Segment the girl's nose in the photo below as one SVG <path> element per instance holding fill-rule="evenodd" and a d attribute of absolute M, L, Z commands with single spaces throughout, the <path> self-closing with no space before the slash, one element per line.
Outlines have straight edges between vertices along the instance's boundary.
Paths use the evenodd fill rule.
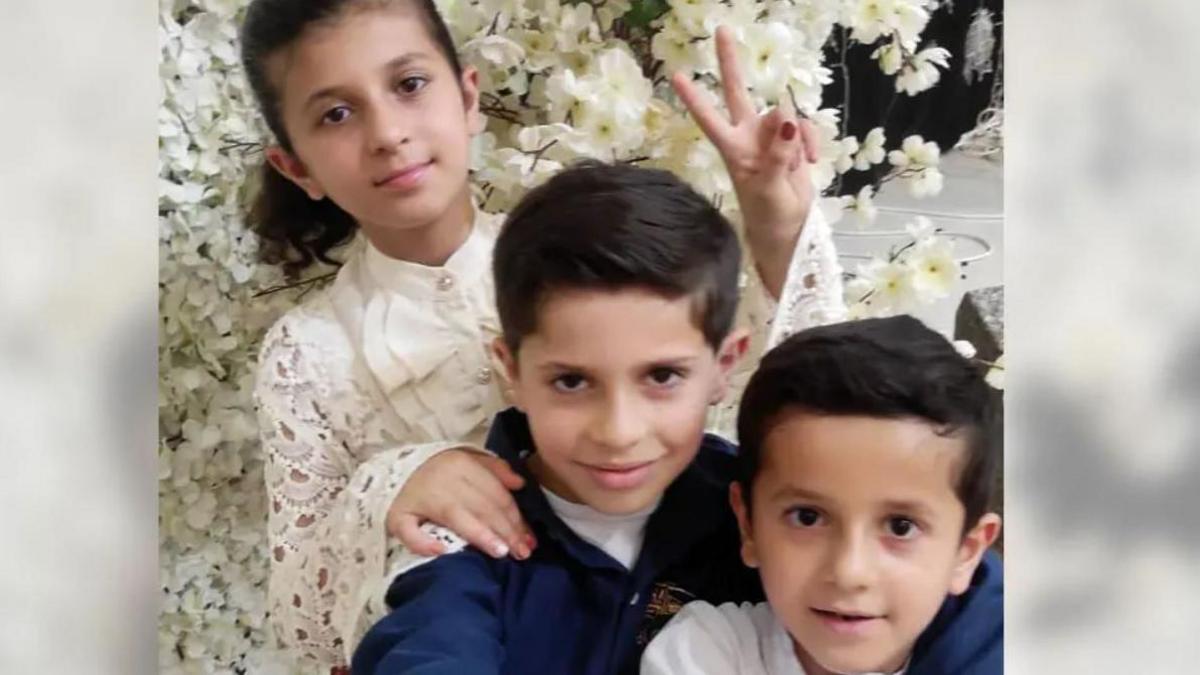
<path fill-rule="evenodd" d="M 385 107 L 372 112 L 370 116 L 370 150 L 374 153 L 389 153 L 394 152 L 401 146 L 409 142 L 409 130 L 407 122 L 402 112 L 392 107 Z"/>

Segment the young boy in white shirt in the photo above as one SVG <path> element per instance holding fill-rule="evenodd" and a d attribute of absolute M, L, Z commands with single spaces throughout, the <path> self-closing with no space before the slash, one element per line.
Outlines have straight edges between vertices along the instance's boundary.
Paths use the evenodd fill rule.
<path fill-rule="evenodd" d="M 724 675 L 824 675 L 830 673 L 998 675 L 1003 671 L 1003 584 L 999 557 L 988 549 L 999 533 L 1001 521 L 990 509 L 1000 451 L 995 442 L 995 398 L 978 368 L 960 355 L 946 339 L 911 317 L 904 316 L 823 326 L 800 332 L 765 356 L 746 389 L 739 413 L 738 479 L 729 489 L 741 533 L 743 562 L 759 570 L 767 603 L 688 603 L 658 635 L 643 654 L 642 675 L 717 673 Z"/>

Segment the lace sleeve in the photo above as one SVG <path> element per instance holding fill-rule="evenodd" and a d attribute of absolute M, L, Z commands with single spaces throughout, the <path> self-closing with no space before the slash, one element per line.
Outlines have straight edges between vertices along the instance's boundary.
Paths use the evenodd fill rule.
<path fill-rule="evenodd" d="M 271 566 L 268 588 L 269 619 L 279 641 L 299 656 L 315 660 L 323 665 L 344 666 L 348 649 L 339 609 L 350 604 L 346 600 L 376 586 L 364 580 L 365 563 L 386 546 L 384 515 L 396 493 L 419 464 L 451 444 L 395 448 L 376 453 L 360 465 L 356 458 L 364 447 L 360 434 L 370 407 L 355 398 L 352 390 L 332 386 L 321 365 L 331 355 L 314 352 L 314 346 L 296 338 L 297 326 L 286 317 L 267 333 L 261 354 L 255 392 L 265 457 L 264 471 L 269 502 L 268 535 Z M 347 560 L 361 558 L 352 567 Z M 382 561 L 377 576 L 383 577 Z"/>
<path fill-rule="evenodd" d="M 792 334 L 807 327 L 843 321 L 846 317 L 841 270 L 832 237 L 832 232 L 819 207 L 814 203 L 794 249 L 786 281 L 778 302 L 768 293 L 750 262 L 743 274 L 744 283 L 739 306 L 737 325 L 750 329 L 750 344 L 746 354 L 731 376 L 729 393 L 724 401 L 710 411 L 708 428 L 732 440 L 736 440 L 736 414 L 742 391 L 764 353 Z"/>

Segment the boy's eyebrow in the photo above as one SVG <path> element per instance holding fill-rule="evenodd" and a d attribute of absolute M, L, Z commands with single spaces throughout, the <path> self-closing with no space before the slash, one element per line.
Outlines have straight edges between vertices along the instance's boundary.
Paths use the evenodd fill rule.
<path fill-rule="evenodd" d="M 396 70 L 411 64 L 412 62 L 429 58 L 424 52 L 407 52 L 396 57 L 387 62 L 383 67 L 384 71 Z M 306 109 L 321 99 L 326 98 L 341 98 L 340 94 L 343 88 L 338 85 L 333 85 L 316 91 L 309 95 L 304 104 Z"/>
<path fill-rule="evenodd" d="M 677 367 L 689 365 L 696 361 L 698 357 L 690 356 L 681 356 L 679 357 L 665 358 L 648 361 L 639 365 L 639 369 L 645 369 L 669 366 L 675 366 Z M 587 372 L 590 370 L 583 366 L 557 361 L 552 361 L 538 364 L 537 369 L 545 371 L 568 371 Z"/>
<path fill-rule="evenodd" d="M 916 500 L 896 499 L 894 500 L 886 500 L 881 504 L 882 508 L 890 512 L 910 513 L 927 516 L 933 514 L 933 509 L 923 502 Z M 784 485 L 770 495 L 770 500 L 798 499 L 816 501 L 826 501 L 830 499 L 821 493 L 790 485 Z"/>

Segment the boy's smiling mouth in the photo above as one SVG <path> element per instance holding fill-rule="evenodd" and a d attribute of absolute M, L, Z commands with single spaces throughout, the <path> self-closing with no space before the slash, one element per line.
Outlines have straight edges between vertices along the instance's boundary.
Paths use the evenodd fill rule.
<path fill-rule="evenodd" d="M 635 488 L 642 484 L 649 476 L 655 460 L 650 461 L 621 464 L 594 465 L 582 463 L 576 463 L 581 467 L 603 488 L 614 490 L 626 490 Z"/>
<path fill-rule="evenodd" d="M 836 611 L 814 607 L 810 609 L 824 626 L 832 632 L 840 635 L 855 636 L 864 634 L 883 620 L 885 616 L 861 612 L 844 611 Z"/>

